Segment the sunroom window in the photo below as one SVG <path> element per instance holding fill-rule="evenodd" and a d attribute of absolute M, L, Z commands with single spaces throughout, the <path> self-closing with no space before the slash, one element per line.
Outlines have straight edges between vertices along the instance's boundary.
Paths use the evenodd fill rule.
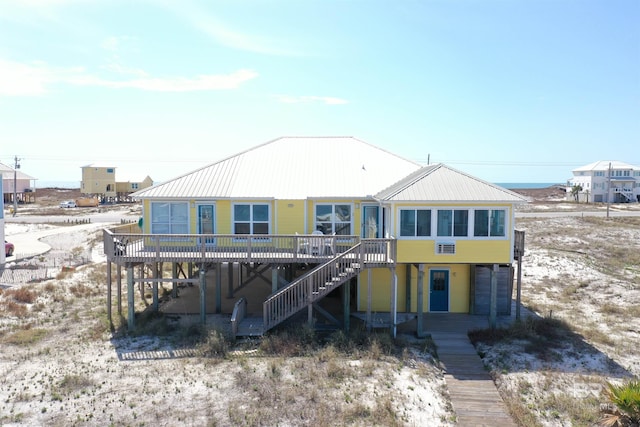
<path fill-rule="evenodd" d="M 412 237 L 431 236 L 431 210 L 425 209 L 400 209 L 400 236 L 405 237 Z"/>
<path fill-rule="evenodd" d="M 234 234 L 269 234 L 269 204 L 235 204 L 233 207 L 233 226 Z"/>
<path fill-rule="evenodd" d="M 315 207 L 315 229 L 320 231 L 324 234 L 351 235 L 352 220 L 351 205 L 347 204 L 317 204 Z"/>
<path fill-rule="evenodd" d="M 437 236 L 450 236 L 463 237 L 468 235 L 468 210 L 437 210 Z"/>
<path fill-rule="evenodd" d="M 151 233 L 156 234 L 188 234 L 188 203 L 184 202 L 153 202 L 151 205 Z"/>
<path fill-rule="evenodd" d="M 502 208 L 497 210 L 475 210 L 474 215 L 474 236 L 479 237 L 505 237 L 505 226 L 506 212 Z"/>

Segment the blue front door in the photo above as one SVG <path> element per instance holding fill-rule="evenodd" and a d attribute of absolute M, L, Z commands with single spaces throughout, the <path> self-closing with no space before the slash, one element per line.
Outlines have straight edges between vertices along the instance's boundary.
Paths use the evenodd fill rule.
<path fill-rule="evenodd" d="M 449 311 L 449 270 L 430 270 L 430 311 L 433 312 L 439 312 L 437 311 L 445 312 Z"/>

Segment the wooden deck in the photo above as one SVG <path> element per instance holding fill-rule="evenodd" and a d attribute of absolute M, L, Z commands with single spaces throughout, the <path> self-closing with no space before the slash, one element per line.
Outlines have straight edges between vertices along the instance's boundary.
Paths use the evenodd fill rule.
<path fill-rule="evenodd" d="M 263 264 L 314 263 L 323 263 L 359 245 L 361 251 L 354 258 L 364 261 L 368 267 L 395 265 L 396 239 L 362 239 L 358 236 L 324 236 L 320 238 L 326 242 L 319 251 L 309 247 L 309 239 L 320 239 L 311 235 L 204 235 L 182 234 L 156 234 L 122 233 L 104 230 L 104 252 L 108 260 L 119 265 L 130 265 L 142 263 L 165 262 L 188 262 L 201 264 L 214 263 L 259 263 Z"/>

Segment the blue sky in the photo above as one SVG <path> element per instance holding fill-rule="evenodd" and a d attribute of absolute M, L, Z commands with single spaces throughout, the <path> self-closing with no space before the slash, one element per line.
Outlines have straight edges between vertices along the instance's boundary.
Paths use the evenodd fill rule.
<path fill-rule="evenodd" d="M 573 168 L 599 160 L 619 160 L 640 166 L 640 0 L 551 0 L 413 1 L 339 0 L 238 1 L 0 0 L 0 161 L 11 166 L 17 154 L 24 172 L 42 181 L 80 181 L 81 166 L 93 163 L 116 165 L 119 178 L 150 175 L 156 181 L 166 180 L 272 139 L 288 135 L 351 135 L 423 164 L 441 162 L 491 182 L 565 182 Z M 339 153 L 319 153 L 319 160 L 339 162 Z"/>

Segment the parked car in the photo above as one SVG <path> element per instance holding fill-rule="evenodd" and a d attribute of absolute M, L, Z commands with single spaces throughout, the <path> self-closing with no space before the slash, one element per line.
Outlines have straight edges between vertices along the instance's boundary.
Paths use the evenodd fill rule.
<path fill-rule="evenodd" d="M 63 208 L 75 208 L 76 206 L 76 205 L 75 201 L 71 200 L 67 200 L 60 203 L 60 207 Z"/>
<path fill-rule="evenodd" d="M 13 255 L 14 251 L 14 246 L 13 244 L 8 242 L 5 239 L 5 256 L 8 257 Z"/>

